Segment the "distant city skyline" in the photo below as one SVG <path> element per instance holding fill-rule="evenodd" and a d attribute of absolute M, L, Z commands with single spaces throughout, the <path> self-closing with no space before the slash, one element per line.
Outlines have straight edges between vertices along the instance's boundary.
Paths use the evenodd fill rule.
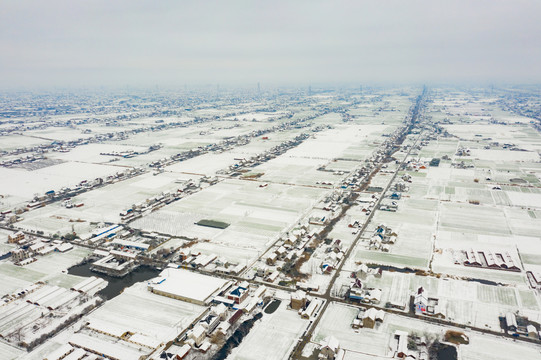
<path fill-rule="evenodd" d="M 51 0 L 5 2 L 0 13 L 0 67 L 1 89 L 18 88 L 156 86 L 181 88 L 185 85 L 218 84 L 222 86 L 265 86 L 324 84 L 481 83 L 541 83 L 541 78 L 541 23 L 538 18 L 541 11 L 541 2 L 537 1 L 390 1 L 269 1 L 265 2 L 233 1 L 224 2 L 172 1 L 100 1 L 80 2 Z"/>

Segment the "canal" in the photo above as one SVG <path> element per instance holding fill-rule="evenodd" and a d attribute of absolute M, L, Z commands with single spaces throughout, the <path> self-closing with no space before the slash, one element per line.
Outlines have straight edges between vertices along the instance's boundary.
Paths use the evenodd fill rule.
<path fill-rule="evenodd" d="M 159 275 L 160 270 L 147 266 L 140 266 L 127 275 L 121 278 L 114 277 L 101 273 L 90 271 L 91 262 L 87 262 L 82 264 L 76 265 L 68 269 L 68 274 L 86 277 L 96 276 L 108 281 L 108 285 L 98 293 L 108 299 L 112 299 L 121 293 L 125 288 L 130 286 L 135 283 L 148 280 Z"/>

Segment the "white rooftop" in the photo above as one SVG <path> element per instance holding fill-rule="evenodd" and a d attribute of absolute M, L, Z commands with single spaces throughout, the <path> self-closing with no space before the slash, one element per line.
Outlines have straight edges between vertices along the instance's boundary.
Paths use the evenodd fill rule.
<path fill-rule="evenodd" d="M 212 295 L 222 288 L 229 282 L 223 279 L 204 275 L 181 269 L 165 268 L 160 274 L 158 278 L 164 278 L 165 280 L 158 284 L 152 285 L 153 289 L 176 296 L 192 299 L 201 302 L 205 302 Z"/>

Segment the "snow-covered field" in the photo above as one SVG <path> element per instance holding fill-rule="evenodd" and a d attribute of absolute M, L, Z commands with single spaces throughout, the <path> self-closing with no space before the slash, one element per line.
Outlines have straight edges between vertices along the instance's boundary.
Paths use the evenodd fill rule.
<path fill-rule="evenodd" d="M 285 359 L 292 350 L 297 341 L 310 324 L 309 319 L 302 319 L 300 315 L 295 310 L 287 309 L 290 297 L 285 294 L 279 307 L 274 313 L 270 314 L 264 313 L 262 318 L 254 324 L 254 326 L 243 340 L 239 346 L 235 348 L 227 358 L 229 360 L 278 360 Z"/>
<path fill-rule="evenodd" d="M 279 235 L 290 227 L 309 210 L 326 191 L 325 189 L 289 186 L 277 184 L 271 184 L 263 188 L 259 187 L 259 182 L 237 180 L 226 180 L 167 206 L 133 222 L 132 226 L 136 228 L 190 238 L 207 239 L 211 241 L 196 244 L 193 248 L 225 256 L 227 259 L 243 261 L 255 258 L 267 248 Z M 203 218 L 227 222 L 230 226 L 223 230 L 199 226 L 194 223 Z"/>
<path fill-rule="evenodd" d="M 56 278 L 61 272 L 78 263 L 89 254 L 93 251 L 89 249 L 75 246 L 73 249 L 65 253 L 53 252 L 43 256 L 37 256 L 37 261 L 22 267 L 15 265 L 8 259 L 0 261 L 0 286 L 1 294 L 5 294 L 10 293 L 16 290 L 38 281 L 46 281 L 54 278 L 54 281 L 63 281 L 62 279 Z"/>
<path fill-rule="evenodd" d="M 30 201 L 35 194 L 42 194 L 50 190 L 59 190 L 65 186 L 74 186 L 85 180 L 92 180 L 98 177 L 104 177 L 126 169 L 110 165 L 94 164 L 74 162 L 65 162 L 59 164 L 31 171 L 21 169 L 0 167 L 0 176 L 2 186 L 1 190 L 2 194 L 22 197 Z"/>

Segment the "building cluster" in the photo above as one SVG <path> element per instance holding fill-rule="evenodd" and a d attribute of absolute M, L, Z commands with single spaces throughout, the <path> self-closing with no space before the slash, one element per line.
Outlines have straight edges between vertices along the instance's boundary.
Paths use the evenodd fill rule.
<path fill-rule="evenodd" d="M 8 160 L 3 160 L 0 162 L 0 166 L 8 168 L 30 163 L 38 162 L 45 159 L 45 156 L 41 154 L 32 154 L 28 155 L 15 158 L 12 158 Z"/>
<path fill-rule="evenodd" d="M 194 183 L 190 183 L 190 185 L 180 186 L 176 192 L 166 191 L 158 195 L 153 196 L 146 199 L 133 205 L 129 208 L 119 213 L 122 223 L 126 224 L 166 205 L 181 198 L 183 193 L 186 191 L 192 191 L 188 189 L 195 189 L 199 187 Z"/>
<path fill-rule="evenodd" d="M 252 138 L 256 138 L 272 132 L 285 130 L 293 127 L 300 126 L 305 122 L 311 119 L 312 117 L 303 118 L 283 123 L 266 129 L 255 130 L 247 134 L 227 138 L 218 143 L 215 143 L 204 146 L 200 146 L 184 152 L 176 154 L 166 158 L 150 163 L 149 166 L 156 169 L 162 169 L 166 166 L 171 165 L 177 162 L 184 161 L 203 154 L 211 152 L 215 152 L 220 153 L 231 149 L 236 146 L 240 146 L 248 144 Z M 225 173 L 229 170 L 222 170 L 217 173 Z M 235 168 L 231 173 L 236 172 Z"/>
<path fill-rule="evenodd" d="M 405 170 L 408 171 L 418 172 L 420 170 L 425 170 L 429 167 L 429 162 L 427 161 L 422 161 L 422 159 L 420 160 L 414 161 L 412 160 L 407 162 L 404 167 Z"/>
<path fill-rule="evenodd" d="M 79 201 L 74 203 L 72 198 L 84 192 L 92 190 L 107 184 L 111 184 L 120 181 L 136 176 L 144 172 L 143 168 L 130 168 L 123 171 L 119 171 L 113 175 L 97 178 L 93 180 L 84 180 L 72 187 L 63 187 L 59 190 L 50 190 L 41 195 L 35 196 L 24 208 L 20 208 L 2 211 L 0 215 L 0 220 L 10 223 L 16 222 L 18 219 L 17 215 L 23 212 L 42 207 L 49 203 L 56 201 L 63 201 L 63 206 L 68 207 L 79 207 L 85 205 Z"/>
<path fill-rule="evenodd" d="M 356 203 L 361 207 L 361 211 L 367 215 L 368 216 L 374 209 L 379 198 L 379 194 L 369 194 L 363 193 L 365 194 L 362 194 L 357 198 Z M 350 226 L 353 227 L 360 228 L 362 224 L 363 223 L 359 223 L 355 226 Z"/>
<path fill-rule="evenodd" d="M 319 311 L 322 307 L 324 303 L 324 300 L 314 297 L 308 294 L 302 290 L 298 290 L 290 294 L 290 308 L 297 311 L 298 314 L 304 319 L 314 319 Z"/>
<path fill-rule="evenodd" d="M 348 188 L 356 191 L 360 189 L 362 185 L 366 182 L 367 178 L 371 172 L 375 167 L 375 163 L 368 162 L 363 166 L 351 172 L 347 178 L 342 182 L 341 188 Z"/>
<path fill-rule="evenodd" d="M 79 239 L 72 240 L 73 243 L 79 243 L 91 246 L 95 248 L 95 255 L 99 257 L 103 257 L 112 250 L 116 250 L 130 253 L 136 255 L 143 253 L 150 249 L 156 242 L 162 242 L 167 238 L 142 232 L 139 236 L 135 234 L 137 233 L 121 224 L 100 223 L 94 230 L 88 233 L 84 233 L 80 234 Z"/>
<path fill-rule="evenodd" d="M 399 202 L 402 199 L 403 193 L 408 191 L 409 188 L 404 181 L 400 181 L 393 184 L 391 188 L 392 192 L 380 201 L 379 209 L 385 211 L 395 212 L 398 210 Z M 376 204 L 380 197 L 380 195 L 376 194 L 366 195 L 358 198 L 357 201 L 362 207 L 362 211 L 369 215 L 373 210 Z M 407 174 L 403 175 L 403 180 L 408 181 L 411 179 L 411 176 Z"/>
<path fill-rule="evenodd" d="M 221 173 L 233 176 L 237 176 L 248 170 L 248 169 L 259 165 L 275 158 L 286 152 L 288 150 L 299 145 L 305 140 L 309 138 L 309 136 L 306 132 L 295 137 L 294 139 L 286 141 L 260 154 L 254 156 L 248 159 L 243 158 L 241 159 L 237 159 L 238 162 L 219 172 Z"/>
<path fill-rule="evenodd" d="M 391 245 L 395 244 L 398 238 L 398 234 L 389 227 L 383 224 L 379 224 L 373 232 L 373 234 L 369 241 L 369 249 L 374 250 L 379 250 L 385 252 L 389 252 Z"/>
<path fill-rule="evenodd" d="M 259 264 L 255 270 L 255 276 L 260 277 L 265 281 L 273 283 L 278 279 L 280 275 L 287 276 L 304 254 L 309 247 L 308 245 L 316 239 L 323 229 L 313 229 L 309 231 L 308 223 L 297 226 L 280 238 L 270 250 L 264 258 L 265 264 Z"/>
<path fill-rule="evenodd" d="M 380 202 L 379 209 L 383 211 L 397 212 L 398 208 L 398 203 L 397 201 L 400 197 L 399 193 L 392 193 L 388 198 L 384 199 Z"/>
<path fill-rule="evenodd" d="M 124 237 L 129 235 L 124 232 L 124 228 L 118 224 L 104 223 L 100 223 L 94 230 L 88 233 L 80 234 L 80 241 L 86 244 L 97 246 L 102 244 L 117 237 Z"/>
<path fill-rule="evenodd" d="M 385 313 L 382 309 L 370 308 L 367 309 L 361 308 L 356 316 L 353 320 L 351 325 L 353 329 L 365 328 L 369 329 L 373 329 L 379 327 L 381 323 L 383 323 L 385 317 Z"/>
<path fill-rule="evenodd" d="M 180 267 L 185 268 L 198 269 L 218 274 L 239 275 L 246 267 L 245 265 L 239 262 L 232 262 L 222 257 L 219 257 L 214 254 L 203 254 L 199 251 L 193 251 L 189 249 L 181 249 L 178 253 L 178 261 L 177 261 L 168 265 L 172 267 Z M 177 266 L 177 262 L 181 264 Z"/>
<path fill-rule="evenodd" d="M 355 279 L 350 285 L 348 290 L 346 294 L 347 299 L 357 302 L 360 302 L 368 304 L 372 304 L 376 305 L 381 303 L 382 290 L 381 289 L 369 287 L 365 287 L 363 283 L 360 279 Z"/>
<path fill-rule="evenodd" d="M 138 265 L 136 261 L 136 254 L 127 251 L 111 250 L 108 254 L 100 258 L 92 263 L 90 267 L 91 270 L 97 272 L 106 274 L 110 276 L 117 277 L 123 277 L 127 275 L 137 267 Z"/>
<path fill-rule="evenodd" d="M 522 316 L 517 313 L 507 312 L 506 314 L 500 317 L 500 321 L 505 323 L 505 329 L 507 333 L 517 337 L 521 336 L 525 336 L 534 339 L 541 339 L 541 328 L 540 324 L 532 322 L 526 316 Z"/>
<path fill-rule="evenodd" d="M 416 360 L 429 360 L 428 343 L 425 337 L 411 336 L 408 332 L 400 330 L 396 330 L 390 339 L 389 350 L 389 354 L 393 359 Z"/>
<path fill-rule="evenodd" d="M 36 156 L 50 152 L 68 152 L 78 146 L 94 143 L 101 143 L 107 141 L 115 141 L 126 140 L 129 136 L 150 131 L 156 131 L 169 129 L 177 127 L 183 127 L 200 122 L 202 120 L 194 120 L 186 122 L 171 122 L 154 126 L 141 127 L 115 132 L 100 133 L 93 136 L 87 136 L 76 139 L 63 141 L 64 140 L 56 140 L 48 144 L 42 144 L 35 146 L 15 149 L 8 151 L 0 151 L 0 156 L 6 156 L 17 155 L 31 152 L 34 154 L 29 156 Z M 100 120 L 96 119 L 83 119 L 79 120 L 68 120 L 68 124 L 61 120 L 42 122 L 38 125 L 27 125 L 25 129 L 19 129 L 24 131 L 37 130 L 43 130 L 49 127 L 61 127 L 66 126 L 74 128 L 80 125 L 86 126 L 91 123 L 104 123 Z M 21 164 L 26 157 L 15 159 L 11 162 L 0 163 L 0 166 L 10 167 Z M 159 149 L 160 145 L 151 145 L 147 151 L 139 154 L 147 153 Z M 0 136 L 8 135 L 12 132 L 18 130 L 15 128 L 11 128 L 6 131 L 1 131 Z M 86 135 L 91 133 L 90 129 L 85 129 L 81 132 Z M 133 153 L 123 157 L 132 157 L 138 154 L 134 153 Z M 107 156 L 113 154 L 103 154 Z M 110 123 L 105 123 L 106 126 Z"/>
<path fill-rule="evenodd" d="M 210 309 L 203 315 L 201 320 L 186 332 L 182 347 L 179 352 L 179 358 L 184 358 L 191 350 L 203 353 L 208 352 L 211 347 L 211 343 L 215 343 L 223 340 L 233 333 L 237 323 L 245 314 L 251 312 L 246 309 L 239 309 L 233 310 L 222 303 L 210 306 Z"/>
<path fill-rule="evenodd" d="M 357 302 L 376 305 L 381 303 L 382 290 L 378 288 L 364 286 L 366 285 L 362 282 L 372 276 L 380 279 L 382 275 L 382 270 L 379 268 L 370 268 L 365 264 L 360 264 L 354 272 L 352 272 L 352 278 L 354 279 L 350 284 L 345 294 L 347 299 Z"/>
<path fill-rule="evenodd" d="M 339 264 L 343 259 L 345 255 L 345 252 L 343 248 L 342 241 L 339 239 L 326 239 L 324 249 L 324 253 L 323 260 L 320 266 L 323 274 L 330 274 L 333 270 L 337 268 Z"/>
<path fill-rule="evenodd" d="M 118 158 L 132 158 L 136 156 L 149 153 L 153 151 L 159 150 L 162 146 L 159 144 L 154 144 L 156 145 L 151 145 L 147 150 L 142 152 L 133 150 L 113 151 L 105 152 L 101 152 L 100 155 L 106 156 L 110 156 Z"/>
<path fill-rule="evenodd" d="M 183 344 L 182 351 L 185 355 L 192 350 L 205 353 L 211 348 L 211 343 L 226 338 L 235 331 L 235 325 L 242 316 L 255 313 L 264 304 L 264 298 L 268 296 L 267 287 L 263 285 L 254 286 L 245 281 L 235 282 L 209 276 L 186 270 L 168 268 L 161 272 L 160 276 L 148 282 L 147 289 L 155 294 L 210 307 L 188 331 L 179 339 Z"/>
<path fill-rule="evenodd" d="M 6 255 L 10 255 L 12 260 L 16 265 L 23 266 L 38 260 L 39 255 L 40 256 L 46 255 L 54 251 L 63 253 L 73 249 L 73 245 L 61 240 L 51 240 L 47 238 L 37 238 L 32 235 L 28 236 L 22 230 L 8 236 L 7 242 L 18 246 Z"/>

